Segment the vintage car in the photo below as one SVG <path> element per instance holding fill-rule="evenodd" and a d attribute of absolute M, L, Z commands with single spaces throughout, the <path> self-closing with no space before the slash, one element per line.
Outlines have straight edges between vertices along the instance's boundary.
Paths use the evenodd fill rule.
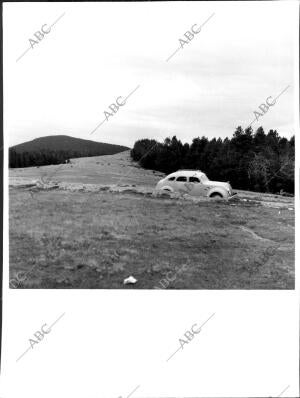
<path fill-rule="evenodd" d="M 236 195 L 232 190 L 232 188 L 229 182 L 225 182 L 211 181 L 207 178 L 206 174 L 198 170 L 179 170 L 175 172 L 170 174 L 158 182 L 155 189 L 157 191 L 164 191 L 175 192 L 183 194 L 188 194 L 192 196 L 203 196 L 211 198 L 220 198 L 229 199 Z"/>

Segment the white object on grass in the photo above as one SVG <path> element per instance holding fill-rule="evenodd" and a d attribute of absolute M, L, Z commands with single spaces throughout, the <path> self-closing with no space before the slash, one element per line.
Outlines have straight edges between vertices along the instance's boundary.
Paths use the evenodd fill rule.
<path fill-rule="evenodd" d="M 135 284 L 137 282 L 137 278 L 136 280 L 133 276 L 129 276 L 128 278 L 124 279 L 123 283 L 126 285 L 127 284 Z"/>

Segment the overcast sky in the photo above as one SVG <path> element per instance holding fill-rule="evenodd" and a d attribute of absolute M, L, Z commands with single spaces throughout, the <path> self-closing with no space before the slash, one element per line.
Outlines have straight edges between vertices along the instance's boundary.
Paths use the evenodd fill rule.
<path fill-rule="evenodd" d="M 251 126 L 255 129 L 261 125 L 267 130 L 276 128 L 280 134 L 289 137 L 294 134 L 294 105 L 298 90 L 295 78 L 298 67 L 297 54 L 298 48 L 298 2 L 184 2 L 106 3 L 4 3 L 4 103 L 5 133 L 10 146 L 39 137 L 57 134 L 65 134 L 75 137 L 130 146 L 139 138 L 154 138 L 159 140 L 174 135 L 186 142 L 197 136 L 222 137 L 231 136 L 238 124 L 245 128 L 254 120 L 254 112 L 270 96 L 269 102 L 289 86 L 267 113 Z M 104 113 L 117 98 L 127 96 L 136 89 L 119 110 L 91 134 L 95 128 L 105 117 Z M 180 46 L 179 39 L 194 25 L 195 32 L 210 17 L 202 29 L 167 62 L 167 58 Z M 40 42 L 33 34 L 43 28 L 45 32 L 60 17 Z M 38 42 L 30 47 L 30 37 Z M 18 59 L 28 49 L 27 53 Z"/>

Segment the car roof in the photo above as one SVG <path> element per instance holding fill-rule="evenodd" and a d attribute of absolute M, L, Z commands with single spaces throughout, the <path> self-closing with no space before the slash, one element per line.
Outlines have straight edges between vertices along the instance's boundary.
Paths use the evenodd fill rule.
<path fill-rule="evenodd" d="M 168 175 L 168 177 L 173 176 L 177 177 L 178 176 L 184 176 L 188 177 L 193 176 L 198 176 L 200 177 L 205 174 L 199 170 L 179 170 L 175 172 Z"/>

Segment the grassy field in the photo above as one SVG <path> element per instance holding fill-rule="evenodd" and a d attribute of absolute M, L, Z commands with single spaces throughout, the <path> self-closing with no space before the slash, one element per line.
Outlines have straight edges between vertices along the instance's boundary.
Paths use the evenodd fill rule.
<path fill-rule="evenodd" d="M 153 197 L 148 193 L 75 192 L 64 190 L 38 190 L 33 194 L 26 188 L 11 186 L 10 191 L 10 287 L 29 288 L 120 288 L 139 289 L 143 288 L 194 289 L 294 289 L 294 212 L 290 207 L 293 200 L 289 198 L 290 205 L 270 207 L 262 206 L 259 202 L 236 199 L 232 201 L 206 201 L 194 203 L 185 200 Z M 135 285 L 123 285 L 123 280 L 130 275 L 134 276 L 138 281 Z M 77 167 L 77 174 L 69 175 L 69 180 L 83 179 Z M 147 170 L 148 177 L 140 180 L 149 182 L 154 174 Z M 34 173 L 32 168 L 18 173 Z M 12 178 L 19 179 L 14 169 Z M 68 179 L 59 174 L 61 181 Z M 98 179 L 94 172 L 93 183 Z M 135 173 L 146 173 L 143 169 Z M 128 177 L 136 182 L 138 178 Z M 101 173 L 101 183 L 105 179 Z M 111 175 L 106 178 L 111 183 Z"/>
<path fill-rule="evenodd" d="M 70 164 L 55 165 L 39 167 L 18 168 L 9 170 L 9 175 L 11 183 L 16 183 L 28 180 L 32 181 L 43 178 L 62 182 L 71 183 L 96 184 L 134 184 L 146 187 L 152 187 L 155 185 L 162 173 L 150 170 L 144 170 L 135 163 L 131 161 L 129 151 L 125 151 L 118 154 L 112 155 L 72 159 Z"/>

